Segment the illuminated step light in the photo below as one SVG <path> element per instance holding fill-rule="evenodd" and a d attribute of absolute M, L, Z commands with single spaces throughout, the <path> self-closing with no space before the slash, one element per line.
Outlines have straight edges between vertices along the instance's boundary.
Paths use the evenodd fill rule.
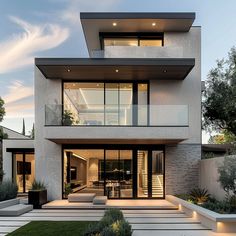
<path fill-rule="evenodd" d="M 154 21 L 152 24 L 153 27 L 157 25 L 156 24 Z"/>
<path fill-rule="evenodd" d="M 117 26 L 117 23 L 115 22 L 112 23 L 113 26 Z"/>
<path fill-rule="evenodd" d="M 117 69 L 114 71 L 117 73 L 120 71 Z"/>

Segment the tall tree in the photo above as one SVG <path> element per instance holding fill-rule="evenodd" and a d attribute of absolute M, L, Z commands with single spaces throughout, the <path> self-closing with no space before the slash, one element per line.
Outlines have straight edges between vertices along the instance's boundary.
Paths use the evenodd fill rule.
<path fill-rule="evenodd" d="M 213 130 L 219 132 L 225 131 L 231 135 L 236 136 L 236 49 L 234 46 L 230 51 L 226 60 L 217 61 L 217 67 L 211 70 L 206 81 L 206 88 L 203 93 L 203 101 L 202 106 L 203 110 L 203 128 L 209 131 Z"/>
<path fill-rule="evenodd" d="M 4 128 L 0 127 L 0 182 L 2 182 L 3 175 L 4 173 L 3 174 L 2 155 L 2 139 L 3 139 L 7 138 L 7 133 L 6 135 L 3 131 L 3 129 Z M 0 96 L 0 121 L 1 123 L 5 114 L 4 101 Z"/>
<path fill-rule="evenodd" d="M 23 117 L 23 123 L 22 134 L 25 135 L 25 121 Z"/>

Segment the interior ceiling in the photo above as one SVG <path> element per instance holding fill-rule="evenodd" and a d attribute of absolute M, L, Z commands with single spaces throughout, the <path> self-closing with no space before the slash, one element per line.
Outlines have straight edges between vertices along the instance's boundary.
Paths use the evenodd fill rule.
<path fill-rule="evenodd" d="M 174 32 L 178 31 L 185 32 L 189 31 L 195 19 L 195 13 L 81 13 L 81 21 L 87 45 L 90 54 L 93 50 L 100 50 L 101 46 L 99 36 L 99 32 L 117 32 L 115 33 L 124 32 Z M 117 24 L 114 26 L 113 24 Z M 155 24 L 153 27 L 153 23 Z"/>
<path fill-rule="evenodd" d="M 105 81 L 122 80 L 183 80 L 193 68 L 195 64 L 195 59 L 191 58 L 165 59 L 160 58 L 156 59 L 124 58 L 119 59 L 115 58 L 105 59 L 106 58 L 94 59 L 85 58 L 81 59 L 45 59 L 41 58 L 36 60 L 36 65 L 47 79 L 80 80 L 94 80 L 98 81 L 107 80 Z"/>

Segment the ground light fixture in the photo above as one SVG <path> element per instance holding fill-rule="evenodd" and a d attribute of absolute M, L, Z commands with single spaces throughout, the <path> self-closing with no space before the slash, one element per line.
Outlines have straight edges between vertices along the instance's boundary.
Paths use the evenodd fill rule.
<path fill-rule="evenodd" d="M 114 71 L 117 73 L 120 71 L 117 69 Z"/>
<path fill-rule="evenodd" d="M 156 24 L 154 21 L 152 24 L 153 27 L 157 25 Z"/>
<path fill-rule="evenodd" d="M 115 22 L 112 23 L 113 26 L 117 26 L 117 23 Z"/>

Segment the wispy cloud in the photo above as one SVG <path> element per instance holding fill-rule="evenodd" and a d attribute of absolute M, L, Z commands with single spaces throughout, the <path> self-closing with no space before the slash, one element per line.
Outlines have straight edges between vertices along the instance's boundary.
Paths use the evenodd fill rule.
<path fill-rule="evenodd" d="M 6 73 L 18 68 L 33 64 L 33 59 L 38 52 L 54 48 L 58 46 L 66 40 L 69 36 L 69 30 L 56 24 L 33 25 L 19 18 L 11 16 L 10 18 L 14 23 L 18 24 L 23 31 L 19 34 L 15 34 L 6 40 L 0 43 L 0 74 Z"/>
<path fill-rule="evenodd" d="M 96 12 L 102 11 L 106 11 L 110 10 L 115 9 L 117 5 L 123 1 L 124 0 L 101 0 L 98 2 L 99 1 L 89 0 L 70 0 L 68 4 L 68 0 L 66 0 L 66 1 L 68 7 L 63 10 L 60 15 L 61 17 L 61 19 L 65 20 L 73 24 L 77 24 L 80 23 L 80 12 L 85 11 L 98 11 Z M 65 1 L 65 0 L 61 0 L 64 1 Z"/>
<path fill-rule="evenodd" d="M 27 86 L 26 85 L 19 81 L 14 81 L 12 84 L 7 87 L 7 93 L 3 96 L 4 102 L 5 100 L 6 117 L 26 117 L 33 116 L 33 111 L 34 107 L 33 98 L 34 92 L 33 87 Z"/>

